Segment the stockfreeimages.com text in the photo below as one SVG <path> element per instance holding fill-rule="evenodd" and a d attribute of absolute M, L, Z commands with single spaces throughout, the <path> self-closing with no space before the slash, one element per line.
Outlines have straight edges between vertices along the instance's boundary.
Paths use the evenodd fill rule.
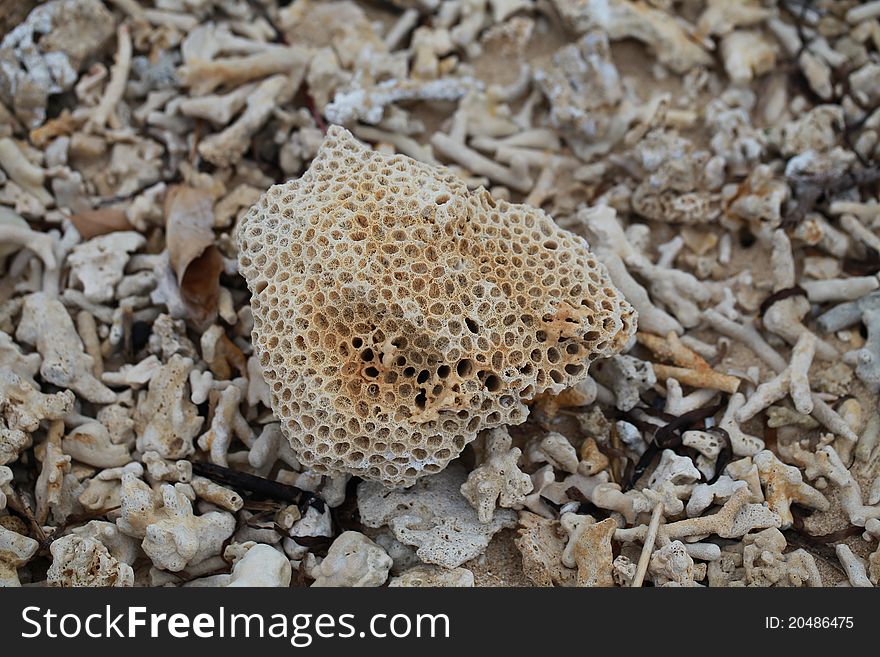
<path fill-rule="evenodd" d="M 53 638 L 136 638 L 169 636 L 175 638 L 268 638 L 287 639 L 294 647 L 307 647 L 317 638 L 446 638 L 450 638 L 450 622 L 447 614 L 374 614 L 364 623 L 358 623 L 355 614 L 260 614 L 228 613 L 223 606 L 212 613 L 185 614 L 181 613 L 155 613 L 142 606 L 127 607 L 120 611 L 107 604 L 103 612 L 87 614 L 64 613 L 60 615 L 47 608 L 29 606 L 21 610 L 26 629 L 20 634 L 24 638 L 48 637 Z"/>

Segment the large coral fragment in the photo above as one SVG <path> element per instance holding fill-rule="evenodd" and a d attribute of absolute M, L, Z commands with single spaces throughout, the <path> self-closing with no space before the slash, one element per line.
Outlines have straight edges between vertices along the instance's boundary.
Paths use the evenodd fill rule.
<path fill-rule="evenodd" d="M 240 268 L 253 294 L 254 346 L 272 393 L 272 405 L 301 460 L 321 473 L 347 472 L 390 485 L 412 484 L 418 476 L 442 470 L 481 429 L 521 423 L 528 413 L 523 402 L 544 391 L 558 392 L 585 379 L 590 361 L 620 352 L 634 332 L 635 314 L 581 238 L 560 228 L 542 210 L 495 200 L 483 189 L 472 192 L 448 170 L 369 150 L 342 127 L 332 126 L 312 166 L 302 178 L 272 187 L 249 212 L 240 227 Z"/>

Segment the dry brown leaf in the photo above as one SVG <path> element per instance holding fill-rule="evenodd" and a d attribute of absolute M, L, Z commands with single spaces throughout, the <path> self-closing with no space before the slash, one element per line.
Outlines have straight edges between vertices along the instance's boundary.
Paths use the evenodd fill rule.
<path fill-rule="evenodd" d="M 177 278 L 178 284 L 181 284 L 191 263 L 204 253 L 206 249 L 214 243 L 213 222 L 213 199 L 208 191 L 177 184 L 169 189 L 165 198 L 166 236 L 170 262 Z"/>
<path fill-rule="evenodd" d="M 219 293 L 219 278 L 224 266 L 224 261 L 221 253 L 215 246 L 211 245 L 198 257 L 192 261 L 186 269 L 180 287 L 180 297 L 188 309 L 191 321 L 198 326 L 203 327 L 212 322 L 217 312 Z"/>
<path fill-rule="evenodd" d="M 204 326 L 216 316 L 219 292 L 219 277 L 224 265 L 222 254 L 214 245 L 214 232 L 213 197 L 208 191 L 181 185 L 170 187 L 165 197 L 166 240 L 170 264 L 175 274 L 182 300 L 187 307 L 190 320 L 198 326 Z"/>
<path fill-rule="evenodd" d="M 69 218 L 85 241 L 94 237 L 118 231 L 127 231 L 133 229 L 122 209 L 107 207 L 77 213 Z"/>

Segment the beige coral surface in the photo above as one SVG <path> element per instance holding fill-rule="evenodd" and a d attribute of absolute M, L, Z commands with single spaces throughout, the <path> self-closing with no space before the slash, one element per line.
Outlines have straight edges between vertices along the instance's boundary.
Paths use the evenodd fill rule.
<path fill-rule="evenodd" d="M 412 484 L 417 476 L 438 472 L 484 429 L 524 422 L 527 401 L 544 391 L 559 392 L 585 379 L 591 361 L 618 353 L 634 335 L 636 315 L 581 238 L 560 228 L 541 210 L 494 200 L 484 189 L 471 192 L 450 171 L 425 165 L 401 155 L 386 156 L 369 149 L 341 127 L 332 125 L 315 159 L 303 177 L 270 189 L 239 225 L 239 267 L 253 294 L 254 344 L 265 377 L 272 390 L 273 407 L 301 461 L 323 474 L 346 472 L 394 486 Z"/>
<path fill-rule="evenodd" d="M 52 0 L 0 4 L 0 586 L 360 586 L 875 587 L 880 581 L 880 2 L 851 0 Z"/>

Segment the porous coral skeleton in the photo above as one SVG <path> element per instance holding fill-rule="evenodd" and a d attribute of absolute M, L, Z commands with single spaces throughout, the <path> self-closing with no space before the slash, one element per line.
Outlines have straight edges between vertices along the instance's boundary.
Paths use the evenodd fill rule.
<path fill-rule="evenodd" d="M 48 0 L 6 31 L 0 44 L 0 584 L 186 586 L 393 585 L 519 583 L 523 575 L 537 585 L 772 586 L 877 585 L 880 574 L 880 420 L 875 412 L 880 379 L 877 179 L 880 65 L 879 3 L 584 0 L 203 1 Z M 819 535 L 846 532 L 835 554 L 788 542 L 793 530 Z M 368 529 L 346 519 L 356 504 Z"/>

